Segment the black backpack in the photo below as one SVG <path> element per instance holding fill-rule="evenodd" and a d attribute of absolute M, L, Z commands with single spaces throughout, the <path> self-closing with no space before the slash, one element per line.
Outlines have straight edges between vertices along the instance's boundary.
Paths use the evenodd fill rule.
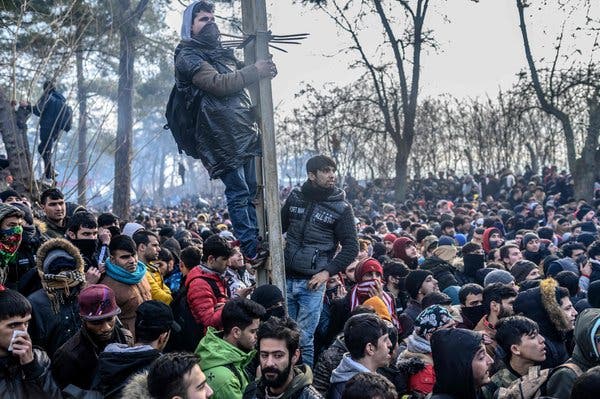
<path fill-rule="evenodd" d="M 180 153 L 184 152 L 195 159 L 199 159 L 199 154 L 196 146 L 195 133 L 196 117 L 192 110 L 197 106 L 195 100 L 189 108 L 186 105 L 185 95 L 182 91 L 178 90 L 176 85 L 173 85 L 166 108 L 165 116 L 168 124 L 164 126 L 165 130 L 170 130 L 177 145 Z"/>
<path fill-rule="evenodd" d="M 165 352 L 178 351 L 194 352 L 199 342 L 204 335 L 205 326 L 200 323 L 197 323 L 191 311 L 187 298 L 188 288 L 184 283 L 183 287 L 173 299 L 171 306 L 175 320 L 182 329 L 178 332 L 172 331 Z M 202 276 L 196 276 L 190 281 L 189 286 L 195 279 L 202 279 L 208 283 L 212 290 L 214 295 L 218 298 L 223 296 L 216 282 L 212 279 Z"/>

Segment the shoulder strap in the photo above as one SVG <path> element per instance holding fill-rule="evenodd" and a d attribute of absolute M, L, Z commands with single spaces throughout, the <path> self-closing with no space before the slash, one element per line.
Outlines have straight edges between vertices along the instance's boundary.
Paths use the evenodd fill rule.
<path fill-rule="evenodd" d="M 198 278 L 202 279 L 208 283 L 212 290 L 216 298 L 228 298 L 228 295 L 223 295 L 223 294 L 218 286 L 216 281 L 206 276 L 199 276 L 196 278 Z M 227 287 L 226 290 L 228 290 Z"/>
<path fill-rule="evenodd" d="M 578 378 L 582 373 L 583 375 L 583 372 L 580 367 L 576 364 L 572 362 L 567 362 L 569 363 L 565 363 L 557 367 L 558 368 L 568 368 L 573 371 L 576 375 Z"/>
<path fill-rule="evenodd" d="M 224 367 L 225 367 L 231 371 L 236 377 L 240 384 L 240 387 L 244 388 L 244 384 L 241 373 L 239 371 L 232 363 L 229 363 L 224 365 Z"/>

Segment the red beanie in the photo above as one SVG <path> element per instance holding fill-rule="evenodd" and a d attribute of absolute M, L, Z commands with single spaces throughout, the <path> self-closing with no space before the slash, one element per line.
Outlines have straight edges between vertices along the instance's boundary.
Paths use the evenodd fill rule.
<path fill-rule="evenodd" d="M 393 243 L 397 238 L 397 236 L 396 235 L 392 233 L 389 233 L 385 235 L 383 239 L 384 242 L 391 242 Z"/>
<path fill-rule="evenodd" d="M 355 281 L 358 283 L 362 281 L 362 277 L 367 273 L 375 271 L 380 273 L 383 277 L 383 269 L 380 263 L 376 259 L 372 258 L 366 258 L 357 265 L 355 272 Z"/>

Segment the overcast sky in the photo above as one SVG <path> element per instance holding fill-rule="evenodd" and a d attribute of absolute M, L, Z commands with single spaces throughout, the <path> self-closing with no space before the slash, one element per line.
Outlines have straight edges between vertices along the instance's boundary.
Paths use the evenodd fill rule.
<path fill-rule="evenodd" d="M 431 0 L 432 8 L 426 22 L 427 27 L 433 29 L 441 48 L 437 52 L 429 51 L 422 56 L 421 96 L 431 96 L 446 93 L 459 97 L 481 96 L 487 93 L 493 96 L 500 88 L 509 88 L 516 80 L 516 74 L 525 67 L 525 59 L 518 21 L 518 16 L 514 0 L 481 0 L 478 4 L 467 0 Z M 290 0 L 267 1 L 270 17 L 270 28 L 276 34 L 284 34 L 308 32 L 312 35 L 299 46 L 287 46 L 290 52 L 286 54 L 273 50 L 274 59 L 278 66 L 279 74 L 273 83 L 274 100 L 281 110 L 287 110 L 295 104 L 293 97 L 301 88 L 305 81 L 319 87 L 330 81 L 340 85 L 350 83 L 359 76 L 359 71 L 347 69 L 357 53 L 333 55 L 348 45 L 348 38 L 338 31 L 331 20 L 321 12 L 294 3 Z M 533 8 L 535 18 L 528 17 L 531 41 L 536 58 L 552 57 L 553 38 L 564 17 L 555 9 L 538 10 Z M 174 13 L 168 17 L 169 24 L 178 30 L 181 22 L 181 13 Z M 375 23 L 371 33 L 373 43 L 380 42 L 380 27 Z"/>

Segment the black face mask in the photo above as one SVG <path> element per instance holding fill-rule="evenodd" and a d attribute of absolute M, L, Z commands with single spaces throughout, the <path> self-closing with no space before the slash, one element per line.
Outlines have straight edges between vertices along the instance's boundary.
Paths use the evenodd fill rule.
<path fill-rule="evenodd" d="M 220 32 L 218 26 L 213 22 L 208 22 L 193 39 L 203 48 L 210 49 L 214 49 L 220 47 Z"/>
<path fill-rule="evenodd" d="M 481 254 L 466 254 L 463 256 L 464 270 L 465 274 L 470 277 L 474 278 L 477 270 L 481 269 L 485 266 L 484 261 L 485 256 Z"/>
<path fill-rule="evenodd" d="M 97 249 L 97 245 L 98 241 L 95 239 L 71 239 L 72 244 L 76 246 L 84 257 L 91 258 L 95 253 Z"/>
<path fill-rule="evenodd" d="M 462 307 L 461 310 L 462 314 L 470 321 L 475 324 L 478 323 L 485 314 L 485 310 L 483 305 L 477 305 L 479 306 L 469 307 Z"/>

